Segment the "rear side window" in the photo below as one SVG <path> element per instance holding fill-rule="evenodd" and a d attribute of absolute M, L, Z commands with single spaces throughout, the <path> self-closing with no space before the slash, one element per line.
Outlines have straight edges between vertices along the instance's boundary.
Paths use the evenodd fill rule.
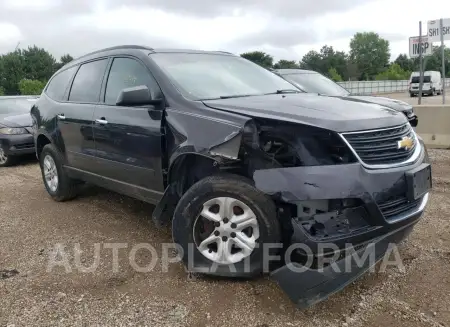
<path fill-rule="evenodd" d="M 80 102 L 98 102 L 103 77 L 108 61 L 107 59 L 103 59 L 83 64 L 80 68 L 77 73 L 74 79 L 71 89 L 69 97 L 69 101 Z"/>
<path fill-rule="evenodd" d="M 423 82 L 426 83 L 430 83 L 431 81 L 431 76 L 427 75 L 423 76 Z M 411 83 L 420 83 L 420 76 L 414 76 L 411 81 Z"/>
<path fill-rule="evenodd" d="M 105 104 L 115 105 L 119 94 L 123 89 L 141 85 L 146 85 L 151 90 L 156 90 L 155 87 L 158 87 L 155 81 L 144 66 L 134 59 L 128 58 L 115 58 L 111 67 L 106 87 L 105 98 Z"/>
<path fill-rule="evenodd" d="M 78 67 L 74 66 L 63 71 L 54 76 L 47 87 L 46 94 L 51 98 L 58 101 L 63 101 L 65 92 L 72 77 L 77 68 Z"/>

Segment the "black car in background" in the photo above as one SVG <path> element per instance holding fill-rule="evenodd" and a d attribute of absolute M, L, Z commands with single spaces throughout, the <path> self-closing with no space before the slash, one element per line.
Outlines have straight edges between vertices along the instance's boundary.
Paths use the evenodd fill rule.
<path fill-rule="evenodd" d="M 32 134 L 32 122 L 30 114 L 30 109 L 39 97 L 33 96 L 0 96 L 0 167 L 10 166 L 16 162 L 22 155 L 31 154 L 35 152 L 33 135 Z"/>
<path fill-rule="evenodd" d="M 281 77 L 243 58 L 227 53 L 190 50 L 160 49 L 138 46 L 119 46 L 90 53 L 67 64 L 52 77 L 31 112 L 34 121 L 36 152 L 39 159 L 45 188 L 54 201 L 66 201 L 76 196 L 80 183 L 89 182 L 156 205 L 152 218 L 159 224 L 171 224 L 174 242 L 179 245 L 179 254 L 190 271 L 224 276 L 249 277 L 268 272 L 300 307 L 309 306 L 340 289 L 369 269 L 370 260 L 348 272 L 336 271 L 333 264 L 321 269 L 314 265 L 301 274 L 298 269 L 311 259 L 329 258 L 330 251 L 338 256 L 334 264 L 346 266 L 345 248 L 351 243 L 360 254 L 371 243 L 376 251 L 376 260 L 380 260 L 390 245 L 404 239 L 421 217 L 427 203 L 431 185 L 431 171 L 426 148 L 402 113 L 377 104 L 347 100 L 347 97 L 329 97 L 301 92 Z M 323 254 L 320 249 L 331 242 L 334 247 Z"/>
<path fill-rule="evenodd" d="M 418 123 L 418 118 L 414 113 L 412 105 L 409 104 L 403 101 L 384 97 L 361 95 L 352 95 L 349 91 L 325 76 L 315 71 L 298 69 L 279 69 L 272 71 L 290 82 L 302 91 L 310 93 L 316 93 L 322 95 L 344 98 L 351 101 L 356 101 L 360 102 L 373 103 L 388 107 L 395 110 L 403 112 L 412 126 L 416 127 Z"/>

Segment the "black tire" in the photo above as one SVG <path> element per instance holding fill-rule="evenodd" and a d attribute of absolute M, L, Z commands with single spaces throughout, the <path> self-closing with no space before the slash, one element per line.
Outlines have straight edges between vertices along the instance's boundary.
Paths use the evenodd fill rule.
<path fill-rule="evenodd" d="M 272 200 L 253 186 L 251 181 L 239 176 L 228 174 L 221 174 L 207 177 L 194 184 L 181 198 L 175 209 L 172 225 L 173 238 L 175 243 L 182 248 L 182 257 L 188 271 L 218 276 L 248 278 L 256 276 L 269 269 L 269 264 L 263 260 L 264 252 L 275 255 L 278 249 L 263 250 L 262 244 L 280 243 L 280 227 L 276 213 L 276 208 Z M 232 197 L 244 203 L 255 213 L 258 223 L 259 233 L 258 244 L 248 258 L 230 265 L 221 265 L 208 259 L 196 247 L 194 237 L 194 224 L 205 202 L 214 198 L 223 196 Z"/>
<path fill-rule="evenodd" d="M 50 196 L 56 201 L 61 202 L 73 199 L 76 196 L 79 183 L 68 176 L 63 166 L 64 159 L 61 153 L 51 144 L 48 144 L 44 146 L 39 159 L 43 181 L 46 189 Z M 49 187 L 45 179 L 44 170 L 43 166 L 46 156 L 51 156 L 56 166 L 58 177 L 58 184 L 56 190 L 52 191 Z"/>
<path fill-rule="evenodd" d="M 3 148 L 2 144 L 0 142 L 0 153 L 3 153 L 3 156 L 6 157 L 6 160 L 1 160 L 1 157 L 0 160 L 0 167 L 8 167 L 14 165 L 17 161 L 17 157 L 12 156 L 8 155 L 5 154 Z"/>
<path fill-rule="evenodd" d="M 413 93 L 410 93 L 410 96 L 411 98 L 415 96 L 414 95 Z"/>

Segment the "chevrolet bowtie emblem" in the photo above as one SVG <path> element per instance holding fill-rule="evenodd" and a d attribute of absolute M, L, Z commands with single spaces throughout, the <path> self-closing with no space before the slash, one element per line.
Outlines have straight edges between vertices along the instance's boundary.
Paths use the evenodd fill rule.
<path fill-rule="evenodd" d="M 412 148 L 414 144 L 414 142 L 412 138 L 408 137 L 403 137 L 402 140 L 397 142 L 397 145 L 398 149 L 403 149 L 408 150 Z"/>

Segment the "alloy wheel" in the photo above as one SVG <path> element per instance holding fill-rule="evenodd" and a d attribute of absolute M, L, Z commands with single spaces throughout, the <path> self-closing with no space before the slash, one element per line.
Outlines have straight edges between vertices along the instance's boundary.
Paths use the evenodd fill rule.
<path fill-rule="evenodd" d="M 43 162 L 43 169 L 44 173 L 45 181 L 48 187 L 52 192 L 56 192 L 58 188 L 59 179 L 58 177 L 58 173 L 54 159 L 49 155 L 46 155 Z"/>
<path fill-rule="evenodd" d="M 5 153 L 2 146 L 0 144 L 0 164 L 2 164 L 2 165 L 6 163 L 8 159 L 8 157 Z"/>
<path fill-rule="evenodd" d="M 218 197 L 207 201 L 203 206 L 202 210 L 196 220 L 193 227 L 194 237 L 194 241 L 199 252 L 207 258 L 215 263 L 227 265 L 236 263 L 250 256 L 255 248 L 260 234 L 259 230 L 258 221 L 254 212 L 243 202 L 231 197 Z"/>

